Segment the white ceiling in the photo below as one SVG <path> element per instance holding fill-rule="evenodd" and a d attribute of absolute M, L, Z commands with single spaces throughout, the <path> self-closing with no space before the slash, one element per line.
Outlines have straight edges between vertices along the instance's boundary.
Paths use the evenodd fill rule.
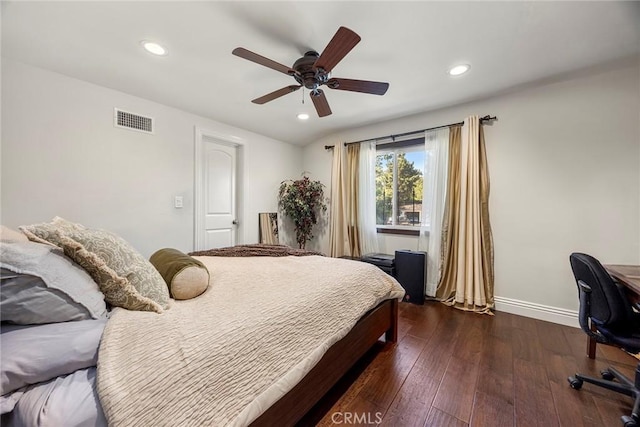
<path fill-rule="evenodd" d="M 636 2 L 310 2 L 138 2 L 2 2 L 2 56 L 14 59 L 171 106 L 287 142 L 304 145 L 330 133 L 386 119 L 423 112 L 479 98 L 523 84 L 640 53 L 640 3 Z M 363 39 L 332 71 L 336 77 L 390 82 L 388 94 L 380 96 L 325 89 L 333 114 L 319 119 L 307 95 L 302 105 L 302 90 L 260 106 L 250 100 L 296 82 L 292 78 L 230 54 L 235 47 L 242 47 L 289 66 L 307 50 L 322 51 L 340 25 L 351 28 Z M 155 40 L 167 47 L 169 55 L 157 58 L 141 50 L 140 40 Z M 460 62 L 472 64 L 470 73 L 454 79 L 445 73 L 449 67 Z M 298 121 L 295 114 L 306 109 L 312 114 L 307 122 Z"/>

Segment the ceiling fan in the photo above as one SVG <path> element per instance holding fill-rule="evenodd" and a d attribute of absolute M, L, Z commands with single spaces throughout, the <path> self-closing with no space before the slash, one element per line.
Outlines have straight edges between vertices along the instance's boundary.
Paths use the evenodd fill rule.
<path fill-rule="evenodd" d="M 319 117 L 325 117 L 332 113 L 324 93 L 319 87 L 325 85 L 331 89 L 350 91 L 380 95 L 384 95 L 389 87 L 389 83 L 338 78 L 331 77 L 331 71 L 355 46 L 362 39 L 356 33 L 345 27 L 340 27 L 323 52 L 319 54 L 314 51 L 308 51 L 290 67 L 284 65 L 240 47 L 233 50 L 232 54 L 293 77 L 298 84 L 287 86 L 251 101 L 257 104 L 263 104 L 298 90 L 303 86 L 308 89 L 312 100 Z"/>

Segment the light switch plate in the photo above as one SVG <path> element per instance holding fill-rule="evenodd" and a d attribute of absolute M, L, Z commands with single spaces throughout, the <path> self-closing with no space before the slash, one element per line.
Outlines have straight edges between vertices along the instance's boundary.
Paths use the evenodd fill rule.
<path fill-rule="evenodd" d="M 175 208 L 183 208 L 183 196 L 175 196 L 174 205 Z"/>

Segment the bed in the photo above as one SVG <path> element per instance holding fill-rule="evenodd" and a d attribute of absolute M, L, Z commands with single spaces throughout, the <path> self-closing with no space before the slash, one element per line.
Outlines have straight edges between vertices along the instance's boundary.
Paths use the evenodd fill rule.
<path fill-rule="evenodd" d="M 106 425 L 294 425 L 383 334 L 387 341 L 396 341 L 397 302 L 404 292 L 396 281 L 372 265 L 348 260 L 311 256 L 247 257 L 195 256 L 194 260 L 203 265 L 208 273 L 208 285 L 203 293 L 192 299 L 166 301 L 158 314 L 147 301 L 148 310 L 134 310 L 116 307 L 106 313 L 73 295 L 68 303 L 88 306 L 89 318 L 18 326 L 3 323 L 3 359 L 6 348 L 17 348 L 17 332 L 50 328 L 43 336 L 55 336 L 52 330 L 71 325 L 81 329 L 86 327 L 88 340 L 75 346 L 83 355 L 62 355 L 67 360 L 79 360 L 73 367 L 41 366 L 41 372 L 10 387 L 22 386 L 7 392 L 5 377 L 16 378 L 15 372 L 6 373 L 4 359 L 2 397 L 3 425 Z M 82 267 L 84 261 L 63 244 L 62 248 L 41 242 L 8 243 L 3 241 L 2 268 L 10 267 L 6 247 L 38 246 L 39 251 L 62 258 L 77 271 L 84 269 L 91 278 L 99 277 Z M 81 238 L 58 224 L 52 240 L 59 239 L 61 234 Z M 107 302 L 121 297 L 98 285 L 96 292 L 104 292 Z M 86 409 L 70 411 L 69 394 Z M 55 414 L 54 404 L 67 413 L 81 414 L 77 418 Z M 83 248 L 88 249 L 97 236 L 92 235 Z M 22 265 L 18 273 L 35 273 Z M 57 382 L 64 392 L 52 392 Z M 69 384 L 77 386 L 73 393 L 67 391 Z M 56 345 L 47 345 L 49 357 Z M 51 237 L 41 232 L 38 238 Z M 79 292 L 85 297 L 92 292 Z"/>

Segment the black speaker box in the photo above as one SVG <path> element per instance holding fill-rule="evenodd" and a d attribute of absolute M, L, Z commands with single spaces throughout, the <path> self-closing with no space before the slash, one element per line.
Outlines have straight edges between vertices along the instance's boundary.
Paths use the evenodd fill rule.
<path fill-rule="evenodd" d="M 427 253 L 420 251 L 400 250 L 395 252 L 395 262 L 396 278 L 406 291 L 404 300 L 416 304 L 424 304 L 427 257 Z"/>

